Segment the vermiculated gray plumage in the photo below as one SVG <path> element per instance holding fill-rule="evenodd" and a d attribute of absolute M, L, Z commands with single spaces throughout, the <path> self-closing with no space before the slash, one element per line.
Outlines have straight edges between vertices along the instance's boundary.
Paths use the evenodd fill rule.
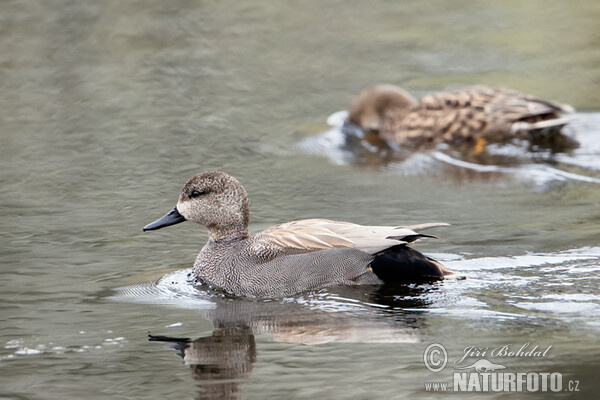
<path fill-rule="evenodd" d="M 384 282 L 366 267 L 376 257 L 355 248 L 331 249 L 300 253 L 296 250 L 290 250 L 283 254 L 279 253 L 273 257 L 262 257 L 252 252 L 252 238 L 229 240 L 209 241 L 200 252 L 194 264 L 194 272 L 197 279 L 201 282 L 237 295 L 256 297 L 273 297 L 289 295 L 303 291 L 338 285 L 379 284 Z"/>

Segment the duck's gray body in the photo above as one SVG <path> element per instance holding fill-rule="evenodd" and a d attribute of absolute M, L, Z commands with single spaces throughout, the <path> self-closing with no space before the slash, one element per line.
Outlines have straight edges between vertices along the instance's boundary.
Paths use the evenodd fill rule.
<path fill-rule="evenodd" d="M 275 297 L 288 295 L 304 291 L 339 285 L 355 285 L 368 284 L 375 285 L 385 283 L 367 268 L 375 256 L 353 248 L 320 250 L 308 253 L 300 253 L 291 250 L 284 257 L 272 251 L 271 256 L 266 252 L 258 254 L 253 251 L 252 239 L 246 238 L 214 241 L 210 240 L 199 253 L 194 264 L 194 275 L 200 283 L 224 290 L 232 294 L 253 297 Z"/>
<path fill-rule="evenodd" d="M 364 226 L 351 223 L 319 219 L 300 220 L 277 225 L 252 235 L 247 232 L 249 203 L 244 189 L 235 178 L 221 172 L 207 172 L 197 175 L 188 181 L 182 190 L 176 207 L 162 218 L 146 226 L 143 230 L 152 230 L 189 220 L 205 225 L 209 230 L 209 240 L 199 253 L 194 264 L 194 273 L 198 282 L 236 295 L 255 297 L 280 297 L 304 291 L 339 285 L 375 285 L 390 281 L 399 282 L 412 282 L 437 280 L 453 273 L 438 263 L 407 246 L 419 238 L 429 236 L 418 232 L 426 229 L 447 224 L 431 223 L 403 227 L 383 226 Z"/>

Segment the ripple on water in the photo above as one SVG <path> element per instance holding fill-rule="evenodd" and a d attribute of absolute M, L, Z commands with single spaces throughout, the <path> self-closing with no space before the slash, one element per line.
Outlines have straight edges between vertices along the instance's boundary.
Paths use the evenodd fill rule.
<path fill-rule="evenodd" d="M 0 356 L 0 360 L 9 360 L 21 357 L 48 355 L 61 355 L 71 353 L 84 353 L 94 351 L 103 351 L 111 347 L 121 348 L 128 342 L 125 337 L 108 337 L 98 341 L 98 338 L 91 338 L 87 341 L 83 336 L 80 341 L 88 342 L 85 344 L 76 344 L 62 345 L 51 342 L 49 343 L 35 343 L 33 338 L 26 340 L 22 338 L 17 339 L 13 339 L 5 343 L 4 349 L 8 350 L 8 354 Z M 82 331 L 79 335 L 84 335 L 87 333 Z M 107 334 L 113 333 L 109 331 Z"/>
<path fill-rule="evenodd" d="M 551 254 L 532 254 L 510 257 L 487 257 L 476 259 L 452 261 L 447 263 L 450 268 L 468 273 L 471 281 L 462 287 L 458 284 L 453 284 L 450 290 L 461 291 L 460 300 L 456 305 L 445 312 L 463 317 L 487 315 L 491 317 L 505 314 L 528 318 L 555 318 L 566 322 L 577 321 L 588 326 L 600 327 L 595 318 L 589 316 L 597 316 L 600 309 L 600 295 L 596 294 L 600 279 L 589 273 L 599 269 L 600 247 L 585 247 Z M 499 315 L 496 308 L 484 300 L 484 306 L 473 307 L 468 298 L 472 296 L 486 298 L 481 293 L 484 289 L 494 291 L 496 298 L 501 297 L 502 311 Z"/>
<path fill-rule="evenodd" d="M 600 123 L 600 113 L 579 113 L 574 116 L 574 120 L 567 129 L 569 135 L 573 137 L 580 143 L 579 147 L 567 153 L 553 153 L 549 151 L 539 151 L 531 152 L 525 143 L 511 143 L 500 146 L 493 144 L 487 146 L 487 150 L 492 157 L 498 157 L 498 160 L 514 160 L 506 164 L 487 163 L 481 164 L 462 159 L 459 155 L 442 146 L 435 150 L 418 152 L 403 152 L 399 150 L 377 148 L 359 139 L 348 140 L 341 128 L 348 113 L 341 111 L 331 115 L 327 121 L 332 128 L 318 135 L 307 138 L 296 145 L 299 150 L 308 153 L 327 157 L 334 163 L 339 165 L 354 164 L 384 170 L 392 174 L 403 175 L 442 174 L 444 177 L 461 181 L 465 179 L 488 180 L 494 182 L 508 178 L 527 183 L 537 188 L 544 189 L 556 183 L 572 181 L 600 184 L 600 178 L 597 174 L 600 169 L 600 145 L 597 140 Z"/>
<path fill-rule="evenodd" d="M 203 309 L 209 309 L 215 307 L 214 303 L 210 301 L 210 294 L 201 290 L 195 285 L 191 283 L 189 277 L 193 269 L 183 269 L 168 274 L 155 282 L 135 284 L 114 289 L 114 295 L 108 297 L 108 299 L 118 301 L 151 304 L 172 304 L 182 308 Z"/>
<path fill-rule="evenodd" d="M 447 281 L 431 285 L 404 285 L 399 292 L 387 292 L 384 285 L 381 289 L 348 287 L 332 288 L 274 300 L 234 299 L 217 295 L 193 285 L 189 280 L 190 268 L 166 275 L 156 282 L 128 286 L 116 289 L 111 299 L 128 302 L 162 304 L 198 310 L 210 320 L 227 318 L 246 321 L 255 328 L 257 333 L 281 333 L 281 326 L 293 324 L 296 328 L 303 323 L 310 324 L 320 319 L 328 321 L 319 333 L 332 330 L 330 324 L 336 327 L 338 337 L 330 340 L 347 340 L 354 328 L 339 329 L 340 322 L 359 321 L 371 330 L 384 317 L 400 313 L 435 313 L 465 320 L 489 319 L 502 321 L 519 319 L 552 318 L 564 321 L 581 321 L 588 326 L 600 326 L 590 316 L 597 315 L 600 308 L 600 295 L 596 294 L 600 281 L 589 273 L 600 269 L 600 247 L 586 247 L 548 254 L 525 254 L 520 256 L 469 258 L 454 254 L 435 254 L 450 268 L 467 275 L 467 280 Z M 389 340 L 395 331 L 388 326 L 377 326 L 387 332 Z M 379 334 L 371 338 L 383 341 L 385 334 Z M 342 339 L 340 332 L 347 333 Z"/>

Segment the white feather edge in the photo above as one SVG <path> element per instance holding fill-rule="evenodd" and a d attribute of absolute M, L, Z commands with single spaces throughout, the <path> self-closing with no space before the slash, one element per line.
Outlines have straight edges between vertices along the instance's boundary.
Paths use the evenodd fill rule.
<path fill-rule="evenodd" d="M 512 132 L 536 130 L 541 129 L 552 128 L 556 128 L 564 126 L 578 118 L 573 116 L 569 116 L 565 117 L 547 120 L 540 121 L 532 123 L 528 122 L 517 122 L 512 124 L 511 129 Z"/>

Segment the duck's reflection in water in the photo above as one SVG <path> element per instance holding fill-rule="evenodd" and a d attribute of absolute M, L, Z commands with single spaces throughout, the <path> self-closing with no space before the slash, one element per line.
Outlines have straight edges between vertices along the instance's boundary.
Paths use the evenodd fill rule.
<path fill-rule="evenodd" d="M 241 392 L 241 386 L 250 373 L 256 360 L 256 346 L 252 329 L 247 326 L 233 326 L 215 328 L 210 336 L 198 338 L 194 340 L 183 338 L 175 338 L 149 335 L 149 341 L 173 342 L 178 354 L 184 359 L 184 364 L 190 368 L 194 378 L 198 383 L 198 399 L 236 399 Z"/>
<path fill-rule="evenodd" d="M 560 133 L 552 137 L 552 140 L 541 138 L 528 141 L 516 140 L 504 143 L 488 143 L 484 141 L 468 142 L 458 145 L 424 145 L 417 149 L 396 147 L 382 140 L 378 136 L 368 132 L 361 138 L 351 135 L 344 134 L 342 128 L 342 133 L 337 133 L 343 136 L 341 150 L 347 154 L 352 162 L 363 167 L 378 169 L 386 166 L 404 164 L 416 154 L 430 154 L 438 152 L 444 154 L 460 163 L 468 163 L 473 165 L 472 171 L 483 173 L 495 172 L 484 166 L 509 167 L 515 167 L 532 163 L 541 163 L 554 164 L 553 155 L 571 152 L 579 147 L 578 142 L 566 135 Z M 451 167 L 445 160 L 439 160 Z M 476 166 L 484 167 L 477 171 Z M 462 175 L 456 178 L 461 179 Z"/>
<path fill-rule="evenodd" d="M 529 140 L 520 140 L 516 139 L 501 143 L 489 143 L 482 140 L 454 145 L 450 144 L 424 145 L 417 148 L 406 148 L 384 141 L 375 132 L 365 132 L 350 123 L 339 126 L 335 126 L 319 135 L 306 138 L 297 147 L 304 152 L 326 156 L 341 164 L 353 164 L 367 169 L 382 170 L 400 175 L 426 175 L 435 176 L 452 183 L 462 184 L 475 181 L 491 183 L 502 182 L 511 179 L 541 185 L 555 181 L 562 181 L 566 179 L 599 182 L 597 178 L 588 178 L 590 169 L 596 170 L 593 165 L 587 166 L 585 161 L 577 164 L 581 170 L 573 169 L 567 164 L 562 165 L 561 160 L 577 159 L 577 152 L 584 153 L 591 149 L 590 144 L 595 141 L 596 132 L 583 130 L 578 126 L 569 129 L 569 135 L 558 133 L 550 138 L 533 138 Z M 577 114 L 583 120 L 589 118 L 589 114 Z M 577 140 L 573 137 L 576 131 Z"/>
<path fill-rule="evenodd" d="M 233 399 L 242 396 L 243 383 L 247 382 L 257 358 L 255 335 L 280 343 L 299 343 L 309 345 L 337 342 L 405 343 L 418 341 L 418 328 L 424 321 L 425 313 L 419 313 L 418 309 L 426 308 L 440 301 L 439 284 L 413 286 L 379 287 L 341 287 L 278 301 L 258 301 L 213 297 L 215 308 L 199 310 L 203 316 L 213 322 L 214 328 L 211 335 L 194 339 L 149 335 L 150 341 L 172 342 L 179 355 L 190 369 L 197 384 L 198 393 L 197 398 L 207 399 Z M 403 309 L 413 309 L 409 316 Z"/>

